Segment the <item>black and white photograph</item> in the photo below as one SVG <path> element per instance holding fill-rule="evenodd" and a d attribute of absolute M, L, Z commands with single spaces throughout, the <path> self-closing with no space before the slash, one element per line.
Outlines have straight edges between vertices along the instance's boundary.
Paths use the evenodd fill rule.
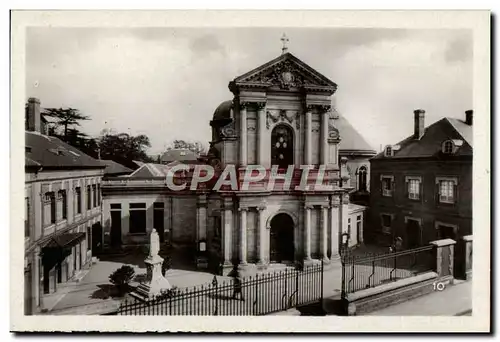
<path fill-rule="evenodd" d="M 489 11 L 356 13 L 290 13 L 192 12 L 120 13 L 116 12 L 12 11 L 12 97 L 11 126 L 13 174 L 11 212 L 11 291 L 16 291 L 11 310 L 12 331 L 141 331 L 192 330 L 185 327 L 207 318 L 230 326 L 203 325 L 196 331 L 234 331 L 248 315 L 280 323 L 252 327 L 252 332 L 291 331 L 309 331 L 308 325 L 321 332 L 356 330 L 361 318 L 373 323 L 362 330 L 393 329 L 397 331 L 488 331 L 490 322 L 490 188 Z M 281 17 L 283 24 L 271 23 Z"/>

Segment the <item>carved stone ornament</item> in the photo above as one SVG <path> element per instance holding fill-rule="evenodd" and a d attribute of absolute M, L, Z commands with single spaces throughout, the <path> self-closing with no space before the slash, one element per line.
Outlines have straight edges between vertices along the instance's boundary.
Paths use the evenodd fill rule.
<path fill-rule="evenodd" d="M 329 125 L 328 130 L 328 138 L 331 139 L 338 139 L 340 137 L 339 132 L 339 130 L 335 127 L 333 125 Z"/>
<path fill-rule="evenodd" d="M 295 119 L 297 121 L 296 126 L 299 126 L 299 113 L 296 111 L 289 111 L 282 109 L 280 110 L 268 110 L 267 113 L 267 121 L 266 125 L 268 129 L 269 129 L 271 125 L 276 123 L 280 121 L 285 121 L 291 124 L 292 124 Z"/>
<path fill-rule="evenodd" d="M 234 137 L 236 134 L 235 126 L 234 121 L 221 128 L 221 137 L 223 138 L 227 138 Z"/>

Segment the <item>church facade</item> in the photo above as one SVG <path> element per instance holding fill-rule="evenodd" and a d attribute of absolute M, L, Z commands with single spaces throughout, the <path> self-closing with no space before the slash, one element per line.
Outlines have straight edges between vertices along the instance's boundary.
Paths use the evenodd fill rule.
<path fill-rule="evenodd" d="M 233 98 L 217 106 L 210 124 L 213 135 L 206 161 L 217 170 L 225 170 L 229 165 L 235 168 L 238 185 L 236 189 L 223 186 L 220 190 L 213 191 L 209 183 L 198 184 L 194 190 L 188 190 L 192 181 L 193 171 L 172 174 L 170 165 L 146 164 L 132 174 L 103 181 L 103 206 L 104 244 L 110 246 L 145 242 L 148 234 L 153 228 L 158 231 L 162 242 L 168 239 L 174 245 L 191 246 L 197 256 L 206 256 L 223 274 L 227 274 L 236 263 L 244 271 L 254 272 L 267 269 L 271 266 L 292 264 L 297 262 L 314 263 L 322 260 L 330 265 L 339 265 L 339 249 L 344 245 L 354 245 L 362 241 L 362 228 L 350 229 L 350 222 L 361 221 L 362 209 L 349 205 L 349 176 L 345 161 L 339 159 L 339 145 L 342 135 L 337 126 L 338 115 L 332 106 L 332 99 L 338 86 L 291 54 L 284 51 L 281 56 L 236 78 L 228 84 Z M 254 167 L 265 170 L 266 176 L 246 187 L 242 186 L 247 170 Z M 308 184 L 315 184 L 319 174 L 324 176 L 322 183 L 330 185 L 329 189 L 295 188 L 304 178 Z M 174 191 L 167 186 L 167 177 L 172 177 L 175 184 L 187 184 L 186 190 Z M 216 172 L 216 178 L 221 176 L 221 171 Z"/>

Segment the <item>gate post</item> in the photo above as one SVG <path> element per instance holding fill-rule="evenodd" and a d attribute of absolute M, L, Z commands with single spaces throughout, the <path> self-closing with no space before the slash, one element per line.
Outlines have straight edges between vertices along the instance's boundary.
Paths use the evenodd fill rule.
<path fill-rule="evenodd" d="M 454 248 L 456 241 L 449 239 L 443 239 L 430 242 L 430 244 L 434 246 L 433 257 L 434 255 L 434 266 L 433 268 L 440 278 L 448 278 L 453 279 Z"/>

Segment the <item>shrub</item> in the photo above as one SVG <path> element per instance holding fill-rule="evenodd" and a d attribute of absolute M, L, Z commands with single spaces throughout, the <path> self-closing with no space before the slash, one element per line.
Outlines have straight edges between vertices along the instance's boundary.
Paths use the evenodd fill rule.
<path fill-rule="evenodd" d="M 135 273 L 134 268 L 128 265 L 123 265 L 123 266 L 114 271 L 109 277 L 110 282 L 116 286 L 118 290 L 121 294 L 127 291 L 130 283 L 134 277 Z"/>
<path fill-rule="evenodd" d="M 165 276 L 167 270 L 168 271 L 171 267 L 171 257 L 168 255 L 169 256 L 165 256 L 163 261 L 162 264 L 162 275 Z"/>

